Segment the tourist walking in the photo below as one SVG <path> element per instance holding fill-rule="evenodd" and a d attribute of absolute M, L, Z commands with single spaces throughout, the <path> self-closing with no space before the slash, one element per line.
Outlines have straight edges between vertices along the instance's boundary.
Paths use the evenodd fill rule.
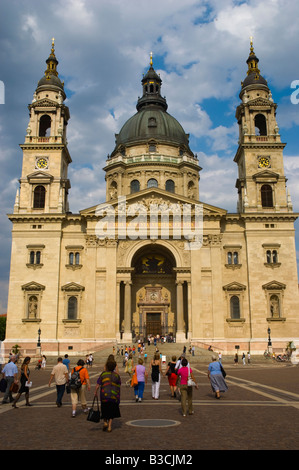
<path fill-rule="evenodd" d="M 133 374 L 134 370 L 133 372 L 134 365 L 132 353 L 130 353 L 127 360 L 125 368 L 125 372 L 129 375 L 129 379 L 126 382 L 126 386 L 130 386 Z"/>
<path fill-rule="evenodd" d="M 162 374 L 160 355 L 159 353 L 155 353 L 154 357 L 150 364 L 150 371 L 152 382 L 152 398 L 157 400 L 159 398 L 160 382 L 161 372 Z"/>
<path fill-rule="evenodd" d="M 104 367 L 104 370 L 108 370 L 106 368 L 107 363 L 110 362 L 115 362 L 116 366 L 114 372 L 117 372 L 115 373 L 119 374 L 119 371 L 118 366 L 116 362 L 115 357 L 113 354 L 110 354 L 107 359 L 106 363 Z"/>
<path fill-rule="evenodd" d="M 62 406 L 62 400 L 65 390 L 65 386 L 69 381 L 69 377 L 67 367 L 63 364 L 62 359 L 62 357 L 58 357 L 57 363 L 53 368 L 50 377 L 49 384 L 49 388 L 53 379 L 54 379 L 56 384 L 57 397 L 56 402 L 57 406 L 60 407 Z"/>
<path fill-rule="evenodd" d="M 104 421 L 103 431 L 112 432 L 112 420 L 121 416 L 119 408 L 120 398 L 120 392 L 121 380 L 119 375 L 114 371 L 116 367 L 116 361 L 109 361 L 106 365 L 105 369 L 98 378 L 95 390 L 95 397 L 98 393 L 99 388 L 100 389 L 101 417 Z"/>
<path fill-rule="evenodd" d="M 175 371 L 176 363 L 176 356 L 172 356 L 172 359 L 168 364 L 165 374 L 168 378 L 168 381 L 171 393 L 171 397 L 176 398 L 176 391 L 177 385 L 176 387 L 177 379 L 177 375 Z"/>
<path fill-rule="evenodd" d="M 148 374 L 144 365 L 143 364 L 143 359 L 139 357 L 138 362 L 138 363 L 135 368 L 138 384 L 134 386 L 135 398 L 136 402 L 141 402 L 143 398 L 145 383 L 147 383 L 147 380 Z"/>
<path fill-rule="evenodd" d="M 70 372 L 70 359 L 68 358 L 68 354 L 66 354 L 65 353 L 64 358 L 62 362 L 67 368 L 68 372 Z"/>
<path fill-rule="evenodd" d="M 220 399 L 220 392 L 224 392 L 228 390 L 228 387 L 223 376 L 221 365 L 217 360 L 216 356 L 212 355 L 212 362 L 209 364 L 208 369 L 208 379 L 210 380 L 211 386 L 212 389 L 215 394 L 215 398 Z"/>
<path fill-rule="evenodd" d="M 29 389 L 31 385 L 31 383 L 29 377 L 30 374 L 29 365 L 31 358 L 26 356 L 21 367 L 20 387 L 19 388 L 18 392 L 13 402 L 12 407 L 17 408 L 16 404 L 20 397 L 21 397 L 22 393 L 25 393 L 26 406 L 32 406 L 29 402 Z"/>
<path fill-rule="evenodd" d="M 4 392 L 4 396 L 2 402 L 2 404 L 10 403 L 13 402 L 13 398 L 11 390 L 10 391 L 11 387 L 14 383 L 17 384 L 18 382 L 18 368 L 16 364 L 15 364 L 17 360 L 17 356 L 13 355 L 10 358 L 9 362 L 3 367 L 2 371 L 3 377 L 6 381 L 7 386 L 6 387 L 6 391 Z"/>
<path fill-rule="evenodd" d="M 183 358 L 181 362 L 181 366 L 178 371 L 177 384 L 179 380 L 180 382 L 181 404 L 182 415 L 185 417 L 187 413 L 187 402 L 188 404 L 188 411 L 189 415 L 194 414 L 193 407 L 193 387 L 188 385 L 188 377 L 190 376 L 195 384 L 195 387 L 198 388 L 198 386 L 195 380 L 192 369 L 190 367 L 186 358 Z"/>
<path fill-rule="evenodd" d="M 86 413 L 89 409 L 87 405 L 86 394 L 86 389 L 90 390 L 90 382 L 89 375 L 87 369 L 83 366 L 85 366 L 84 360 L 79 359 L 76 366 L 72 369 L 70 383 L 71 391 L 72 413 L 72 417 L 76 417 L 76 410 L 78 402 L 80 401 L 83 411 Z"/>

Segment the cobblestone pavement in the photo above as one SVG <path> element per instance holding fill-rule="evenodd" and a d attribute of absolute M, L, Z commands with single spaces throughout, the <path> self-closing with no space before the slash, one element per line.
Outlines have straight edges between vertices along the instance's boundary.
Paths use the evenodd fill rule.
<path fill-rule="evenodd" d="M 126 450 L 133 451 L 130 455 L 143 455 L 141 451 L 155 452 L 166 451 L 174 453 L 201 450 L 299 450 L 299 365 L 273 363 L 265 361 L 244 366 L 223 362 L 227 375 L 228 391 L 217 401 L 213 395 L 207 376 L 207 363 L 193 363 L 190 357 L 190 362 L 200 389 L 193 391 L 194 414 L 183 418 L 179 401 L 170 397 L 170 392 L 167 379 L 163 378 L 161 383 L 159 400 L 152 400 L 151 395 L 151 382 L 146 385 L 143 403 L 135 403 L 133 390 L 125 386 L 126 377 L 121 362 L 118 363 L 122 380 L 121 395 L 121 418 L 113 420 L 112 433 L 102 433 L 102 422 L 95 424 L 87 421 L 86 416 L 80 408 L 75 418 L 71 417 L 70 395 L 65 394 L 62 408 L 56 406 L 56 385 L 48 386 L 52 365 L 48 364 L 45 370 L 34 370 L 34 365 L 30 366 L 33 385 L 30 391 L 30 399 L 32 407 L 25 406 L 24 396 L 18 401 L 19 409 L 13 409 L 10 404 L 0 404 L 1 433 L 0 450 L 97 450 L 106 451 L 108 455 Z M 91 390 L 87 392 L 88 404 L 92 402 L 96 381 L 103 366 L 103 361 L 99 360 L 89 370 L 91 381 Z M 136 420 L 141 420 L 141 426 L 134 425 Z"/>

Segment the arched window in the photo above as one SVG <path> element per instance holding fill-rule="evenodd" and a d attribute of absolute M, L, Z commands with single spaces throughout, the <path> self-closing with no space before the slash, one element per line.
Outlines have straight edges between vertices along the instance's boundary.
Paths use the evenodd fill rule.
<path fill-rule="evenodd" d="M 232 252 L 228 252 L 227 255 L 227 262 L 230 266 L 232 263 Z"/>
<path fill-rule="evenodd" d="M 233 264 L 237 265 L 239 262 L 238 256 L 238 252 L 234 252 L 233 255 Z"/>
<path fill-rule="evenodd" d="M 272 262 L 274 263 L 278 263 L 278 257 L 277 252 L 278 251 L 274 250 L 272 252 Z"/>
<path fill-rule="evenodd" d="M 158 187 L 158 181 L 156 179 L 152 178 L 148 180 L 147 185 L 148 188 L 154 187 Z"/>
<path fill-rule="evenodd" d="M 240 304 L 239 297 L 237 296 L 232 296 L 230 300 L 230 306 L 231 318 L 234 319 L 240 319 Z"/>
<path fill-rule="evenodd" d="M 80 256 L 79 252 L 76 252 L 75 255 L 75 264 L 78 265 L 80 264 Z"/>
<path fill-rule="evenodd" d="M 173 180 L 167 180 L 165 184 L 165 188 L 167 192 L 168 191 L 174 193 L 175 191 L 175 185 Z"/>
<path fill-rule="evenodd" d="M 36 208 L 44 208 L 45 206 L 45 187 L 40 185 L 34 189 L 34 202 L 33 207 Z"/>
<path fill-rule="evenodd" d="M 131 194 L 134 193 L 138 192 L 140 189 L 140 184 L 138 180 L 132 180 L 131 183 L 130 187 L 131 189 Z"/>
<path fill-rule="evenodd" d="M 36 261 L 35 259 L 36 264 L 40 264 L 41 257 L 41 253 L 40 251 L 36 251 Z"/>
<path fill-rule="evenodd" d="M 73 296 L 70 296 L 68 300 L 68 308 L 67 317 L 69 320 L 73 320 L 77 319 L 77 297 Z"/>
<path fill-rule="evenodd" d="M 262 114 L 257 114 L 255 117 L 255 121 L 256 135 L 265 136 L 267 135 L 267 131 L 266 120 L 265 116 Z"/>
<path fill-rule="evenodd" d="M 273 197 L 272 188 L 270 185 L 266 184 L 263 184 L 261 188 L 261 199 L 262 207 L 273 207 Z"/>
<path fill-rule="evenodd" d="M 43 115 L 40 119 L 39 132 L 39 136 L 42 137 L 46 137 L 50 136 L 51 126 L 51 119 L 49 115 Z"/>
<path fill-rule="evenodd" d="M 71 252 L 69 254 L 69 264 L 72 265 L 74 264 L 74 254 L 75 253 Z"/>

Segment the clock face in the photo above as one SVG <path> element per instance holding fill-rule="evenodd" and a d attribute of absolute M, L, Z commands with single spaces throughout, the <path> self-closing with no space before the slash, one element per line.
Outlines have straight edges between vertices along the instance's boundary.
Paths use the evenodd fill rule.
<path fill-rule="evenodd" d="M 41 169 L 44 169 L 48 167 L 48 160 L 45 158 L 39 158 L 36 163 L 37 167 Z"/>
<path fill-rule="evenodd" d="M 263 157 L 259 159 L 258 167 L 259 166 L 261 168 L 269 167 L 270 166 L 270 162 L 269 158 L 265 157 Z"/>

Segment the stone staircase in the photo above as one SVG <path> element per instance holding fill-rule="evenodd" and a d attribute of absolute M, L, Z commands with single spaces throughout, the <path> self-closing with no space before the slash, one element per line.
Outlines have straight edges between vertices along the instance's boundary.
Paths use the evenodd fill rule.
<path fill-rule="evenodd" d="M 183 352 L 184 344 L 180 343 L 157 343 L 157 348 L 162 356 L 162 360 L 166 355 L 166 365 L 172 358 L 172 356 L 176 356 L 177 360 Z M 114 353 L 117 363 L 122 363 L 124 356 L 120 355 L 122 354 L 117 355 L 117 346 L 125 348 L 125 344 L 110 344 L 98 351 L 93 352 L 94 362 L 97 363 L 101 363 L 107 359 L 108 355 Z M 193 365 L 199 362 L 210 363 L 213 352 L 207 350 L 203 348 L 195 347 L 194 356 L 189 353 L 188 344 L 186 344 L 186 357 Z M 144 353 L 147 353 L 147 363 L 149 363 L 155 354 L 156 348 L 152 343 L 149 347 L 146 342 Z M 136 352 L 134 356 L 137 361 L 138 356 L 137 347 L 137 343 L 135 343 Z"/>

